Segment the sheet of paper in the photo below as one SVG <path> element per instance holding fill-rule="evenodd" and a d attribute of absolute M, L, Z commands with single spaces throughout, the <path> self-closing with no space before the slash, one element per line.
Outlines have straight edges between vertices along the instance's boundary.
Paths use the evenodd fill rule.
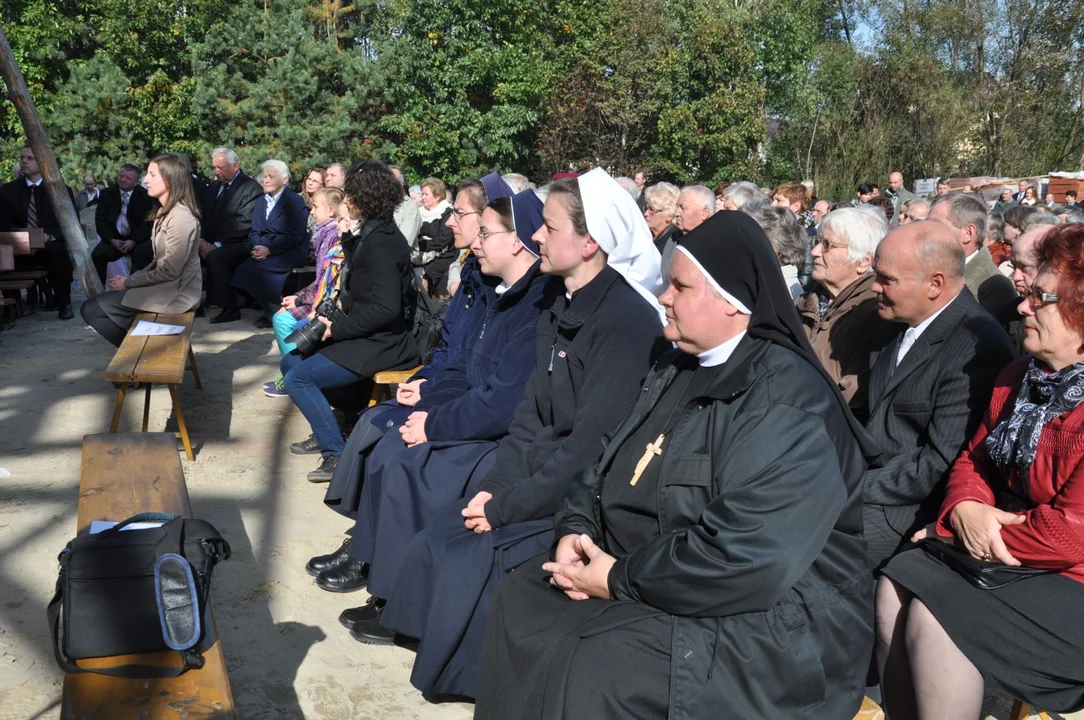
<path fill-rule="evenodd" d="M 171 325 L 140 320 L 131 334 L 137 336 L 172 335 L 180 334 L 185 330 L 184 326 Z"/>
<path fill-rule="evenodd" d="M 96 534 L 113 527 L 119 523 L 115 521 L 99 520 L 92 520 L 90 527 L 89 534 Z M 160 527 L 164 524 L 161 522 L 136 522 L 126 526 L 120 531 L 149 529 Z"/>

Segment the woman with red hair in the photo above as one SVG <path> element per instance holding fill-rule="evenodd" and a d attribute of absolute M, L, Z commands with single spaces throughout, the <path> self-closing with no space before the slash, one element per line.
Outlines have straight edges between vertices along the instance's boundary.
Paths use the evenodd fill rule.
<path fill-rule="evenodd" d="M 1008 366 L 997 380 L 984 422 L 952 468 L 938 521 L 914 536 L 918 546 L 897 556 L 886 566 L 877 594 L 877 651 L 885 708 L 892 720 L 912 718 L 980 718 L 986 678 L 1013 696 L 1050 711 L 1069 712 L 1084 707 L 1084 460 L 1084 276 L 1084 224 L 1062 226 L 1048 233 L 1035 248 L 1040 267 L 1030 295 L 1018 306 L 1026 329 L 1024 348 L 1030 355 Z"/>

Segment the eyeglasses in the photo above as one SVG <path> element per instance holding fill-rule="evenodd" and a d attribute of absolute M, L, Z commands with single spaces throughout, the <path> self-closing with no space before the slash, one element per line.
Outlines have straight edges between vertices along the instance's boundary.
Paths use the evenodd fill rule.
<path fill-rule="evenodd" d="M 471 211 L 473 212 L 465 212 L 461 210 L 457 209 L 453 209 L 453 213 L 457 219 L 461 219 L 467 216 L 474 215 L 480 215 L 482 212 Z"/>
<path fill-rule="evenodd" d="M 1031 292 L 1025 297 L 1032 307 L 1042 307 L 1049 304 L 1053 304 L 1059 302 L 1060 296 L 1056 294 L 1044 292 L 1033 286 Z"/>
<path fill-rule="evenodd" d="M 484 242 L 490 237 L 495 235 L 508 234 L 515 231 L 488 231 L 483 228 L 478 231 L 478 236 L 481 241 Z"/>
<path fill-rule="evenodd" d="M 827 252 L 833 248 L 849 248 L 848 244 L 832 241 L 828 237 L 824 237 L 818 244 L 822 251 L 823 252 Z"/>

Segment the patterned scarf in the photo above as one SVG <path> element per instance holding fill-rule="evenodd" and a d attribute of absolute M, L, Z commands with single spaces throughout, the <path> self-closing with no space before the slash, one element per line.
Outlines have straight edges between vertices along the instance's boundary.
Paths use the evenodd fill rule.
<path fill-rule="evenodd" d="M 1084 362 L 1073 364 L 1053 373 L 1049 373 L 1040 367 L 1037 361 L 1032 359 L 1017 396 L 1012 414 L 997 425 L 986 438 L 985 443 L 988 454 L 1000 471 L 1006 475 L 1013 468 L 1020 470 L 1026 488 L 1030 466 L 1034 460 L 1041 433 L 1046 423 L 1074 409 L 1084 398 Z"/>

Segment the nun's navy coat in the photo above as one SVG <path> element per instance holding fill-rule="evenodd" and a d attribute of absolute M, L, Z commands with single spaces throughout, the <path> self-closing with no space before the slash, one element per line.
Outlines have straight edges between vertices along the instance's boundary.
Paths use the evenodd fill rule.
<path fill-rule="evenodd" d="M 382 620 L 386 627 L 420 640 L 411 683 L 424 692 L 474 696 L 481 644 L 490 598 L 498 580 L 509 570 L 550 546 L 553 538 L 553 516 L 572 480 L 596 461 L 602 452 L 604 437 L 613 431 L 632 407 L 641 384 L 659 350 L 662 327 L 658 313 L 614 270 L 607 267 L 569 301 L 563 295 L 540 320 L 535 344 L 536 368 L 509 434 L 500 445 L 493 468 L 482 478 L 475 477 L 462 494 L 414 519 L 412 530 L 421 530 L 408 545 L 409 536 L 398 535 L 394 555 L 396 582 L 392 591 L 369 584 L 373 595 L 389 599 Z M 484 510 L 494 530 L 479 536 L 466 529 L 458 513 L 479 489 L 494 494 Z M 388 573 L 387 556 L 378 553 L 373 559 L 373 571 Z"/>

